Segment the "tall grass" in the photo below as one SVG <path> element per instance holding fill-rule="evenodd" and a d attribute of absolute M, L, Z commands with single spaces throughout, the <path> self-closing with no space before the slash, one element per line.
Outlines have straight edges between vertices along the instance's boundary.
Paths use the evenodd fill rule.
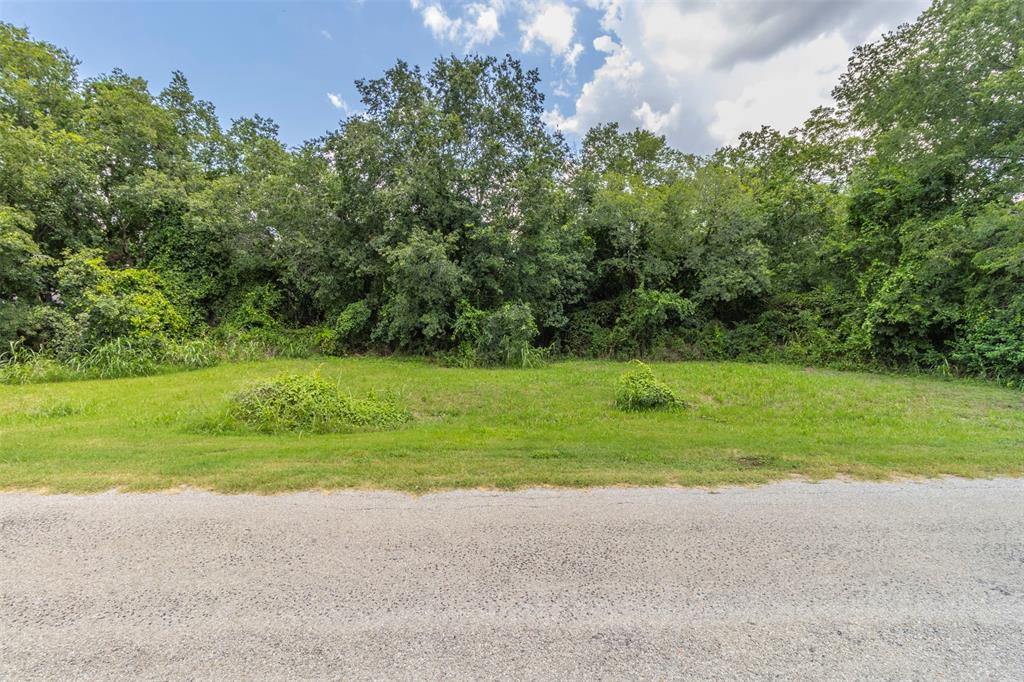
<path fill-rule="evenodd" d="M 305 336 L 294 334 L 271 338 L 257 335 L 226 335 L 177 341 L 173 340 L 145 341 L 117 338 L 81 353 L 62 353 L 50 351 L 37 351 L 14 342 L 0 356 L 0 384 L 24 384 L 92 379 L 108 379 L 151 375 L 175 371 L 199 369 L 227 362 L 260 360 L 275 357 L 308 357 L 312 352 Z"/>

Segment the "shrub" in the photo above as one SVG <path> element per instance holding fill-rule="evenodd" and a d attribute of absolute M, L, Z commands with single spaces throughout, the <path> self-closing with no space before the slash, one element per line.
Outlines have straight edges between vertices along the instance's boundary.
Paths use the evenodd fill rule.
<path fill-rule="evenodd" d="M 66 352 L 88 351 L 109 342 L 120 339 L 147 343 L 155 339 L 183 338 L 189 327 L 190 312 L 173 303 L 169 284 L 155 271 L 136 268 L 113 269 L 107 266 L 98 251 L 86 250 L 68 256 L 56 275 L 64 310 L 73 318 L 73 323 L 64 333 L 60 342 Z"/>
<path fill-rule="evenodd" d="M 369 332 L 372 310 L 365 301 L 358 301 L 346 306 L 323 335 L 320 345 L 323 352 L 338 355 L 364 348 L 369 337 Z"/>
<path fill-rule="evenodd" d="M 630 369 L 620 376 L 617 384 L 615 398 L 616 404 L 621 410 L 635 411 L 680 406 L 684 404 L 666 384 L 656 379 L 650 367 L 638 360 L 630 362 Z"/>
<path fill-rule="evenodd" d="M 15 334 L 9 338 L 21 340 L 27 347 L 35 349 L 58 347 L 67 339 L 75 337 L 78 328 L 73 318 L 61 308 L 55 305 L 32 305 L 23 319 L 23 323 Z"/>
<path fill-rule="evenodd" d="M 395 428 L 410 419 L 411 415 L 392 399 L 371 394 L 363 398 L 357 398 L 344 394 L 338 385 L 318 376 L 281 374 L 268 380 L 253 383 L 232 396 L 229 406 L 230 417 L 259 432 L 307 432 L 316 433 L 345 432 L 360 429 L 381 430 Z"/>
<path fill-rule="evenodd" d="M 610 353 L 610 345 L 611 331 L 614 326 L 618 310 L 617 301 L 610 300 L 592 303 L 571 314 L 568 322 L 563 348 L 569 355 L 585 357 L 607 357 Z"/>
<path fill-rule="evenodd" d="M 533 367 L 543 363 L 543 351 L 531 345 L 539 332 L 529 305 L 524 303 L 507 303 L 494 311 L 481 311 L 463 302 L 461 312 L 455 323 L 453 339 L 458 343 L 457 357 L 460 361 L 455 364 L 492 366 Z"/>
<path fill-rule="evenodd" d="M 1017 312 L 1016 316 L 992 317 L 981 315 L 969 320 L 964 331 L 956 341 L 953 349 L 952 358 L 967 372 L 984 377 L 1002 381 L 1010 385 L 1024 385 L 1021 377 L 1024 377 L 1024 314 Z"/>
<path fill-rule="evenodd" d="M 623 298 L 621 311 L 609 336 L 608 343 L 612 351 L 619 356 L 643 355 L 651 352 L 659 342 L 663 341 L 668 332 L 694 317 L 696 308 L 693 302 L 674 293 L 645 289 L 635 289 Z"/>
<path fill-rule="evenodd" d="M 265 284 L 250 288 L 241 293 L 237 301 L 224 320 L 224 326 L 237 330 L 275 329 L 281 326 L 276 313 L 283 298 L 281 292 L 271 284 Z"/>

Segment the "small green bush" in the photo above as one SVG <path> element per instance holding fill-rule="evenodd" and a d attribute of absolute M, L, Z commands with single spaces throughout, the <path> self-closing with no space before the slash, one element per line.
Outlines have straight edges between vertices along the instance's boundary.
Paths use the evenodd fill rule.
<path fill-rule="evenodd" d="M 630 362 L 630 369 L 620 376 L 617 384 L 615 398 L 616 404 L 621 410 L 633 411 L 648 410 L 671 407 L 680 407 L 684 404 L 666 384 L 656 379 L 650 367 L 638 360 Z"/>
<path fill-rule="evenodd" d="M 228 416 L 259 432 L 299 432 L 320 433 L 345 432 L 362 429 L 382 430 L 395 428 L 412 418 L 409 412 L 398 405 L 394 399 L 372 394 L 362 398 L 346 395 L 337 384 L 317 376 L 282 374 L 267 380 L 253 383 L 231 396 Z"/>

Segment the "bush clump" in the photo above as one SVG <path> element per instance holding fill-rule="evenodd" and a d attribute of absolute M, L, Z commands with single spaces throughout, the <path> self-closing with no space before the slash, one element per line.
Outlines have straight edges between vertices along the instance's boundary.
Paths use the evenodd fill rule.
<path fill-rule="evenodd" d="M 409 412 L 398 405 L 394 399 L 373 394 L 360 398 L 345 394 L 337 384 L 317 376 L 284 374 L 247 386 L 232 396 L 229 407 L 229 416 L 260 432 L 301 432 L 320 433 L 343 432 L 358 430 L 382 430 L 395 428 L 412 418 Z"/>
<path fill-rule="evenodd" d="M 459 345 L 448 359 L 450 364 L 466 366 L 534 368 L 544 363 L 544 350 L 531 345 L 539 333 L 531 307 L 524 303 L 507 303 L 492 311 L 477 310 L 463 300 L 460 314 L 455 323 L 453 339 Z"/>
<path fill-rule="evenodd" d="M 142 268 L 110 268 L 99 250 L 85 250 L 68 256 L 56 273 L 63 313 L 67 316 L 54 343 L 64 352 L 85 353 L 119 338 L 136 346 L 184 339 L 189 335 L 193 313 L 187 306 L 177 303 L 172 281 L 154 270 Z"/>
<path fill-rule="evenodd" d="M 672 407 L 680 407 L 685 404 L 666 384 L 656 379 L 650 367 L 639 360 L 633 360 L 630 364 L 630 369 L 621 375 L 617 384 L 615 398 L 617 407 L 623 410 L 632 411 L 649 410 Z"/>

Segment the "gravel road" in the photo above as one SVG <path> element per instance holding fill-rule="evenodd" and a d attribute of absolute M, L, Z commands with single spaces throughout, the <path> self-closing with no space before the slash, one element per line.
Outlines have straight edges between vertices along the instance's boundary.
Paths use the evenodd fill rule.
<path fill-rule="evenodd" d="M 950 481 L 932 482 L 784 484 L 714 492 L 672 489 L 533 490 L 513 493 L 457 492 L 414 498 L 392 493 L 308 493 L 261 497 L 198 493 L 73 496 L 0 495 L 0 679 L 600 679 L 1024 679 L 1024 480 Z"/>

